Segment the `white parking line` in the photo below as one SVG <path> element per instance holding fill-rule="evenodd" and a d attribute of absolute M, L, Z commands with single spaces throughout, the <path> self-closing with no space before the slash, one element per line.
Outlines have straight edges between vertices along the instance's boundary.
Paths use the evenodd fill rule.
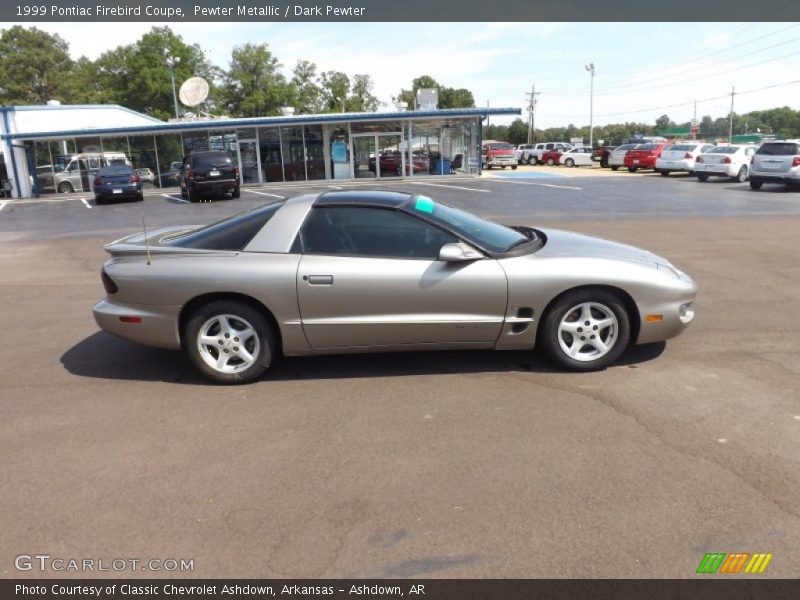
<path fill-rule="evenodd" d="M 3 201 L 5 202 L 0 202 L 0 211 L 2 211 L 5 207 L 7 203 L 7 202 Z"/>
<path fill-rule="evenodd" d="M 491 181 L 499 181 L 507 183 L 526 185 L 540 186 L 553 188 L 557 188 L 577 190 L 584 190 L 580 187 L 559 185 L 554 184 L 540 183 L 531 182 L 519 181 L 497 177 L 498 178 L 491 178 Z"/>
<path fill-rule="evenodd" d="M 337 186 L 331 185 L 327 187 L 338 190 L 344 189 L 340 186 Z"/>
<path fill-rule="evenodd" d="M 422 185 L 440 187 L 456 189 L 461 190 L 474 192 L 491 193 L 491 191 L 482 189 L 462 187 L 444 184 L 431 183 L 423 182 L 418 182 L 407 182 L 416 185 Z"/>
<path fill-rule="evenodd" d="M 90 203 L 84 198 L 80 198 L 81 202 L 83 203 L 85 207 L 91 209 L 92 207 Z"/>
<path fill-rule="evenodd" d="M 260 195 L 284 199 L 285 197 L 280 195 L 263 192 L 258 191 L 254 190 L 244 190 L 250 192 L 248 193 L 252 193 Z"/>
<path fill-rule="evenodd" d="M 183 203 L 190 203 L 189 201 L 180 197 L 170 196 L 172 195 L 166 194 L 161 194 L 163 197 L 171 199 L 176 200 Z"/>

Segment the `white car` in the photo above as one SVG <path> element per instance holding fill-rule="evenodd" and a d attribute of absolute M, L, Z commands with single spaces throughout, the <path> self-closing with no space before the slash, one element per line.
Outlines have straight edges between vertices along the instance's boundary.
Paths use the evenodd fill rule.
<path fill-rule="evenodd" d="M 749 174 L 749 167 L 751 159 L 756 152 L 757 147 L 752 145 L 719 145 L 711 148 L 696 158 L 695 165 L 695 174 L 700 182 L 704 182 L 711 176 L 719 176 L 735 178 L 741 183 L 747 181 Z"/>
<path fill-rule="evenodd" d="M 587 166 L 592 166 L 593 162 L 592 157 L 592 149 L 589 147 L 576 147 L 563 152 L 559 160 L 565 167 Z"/>
<path fill-rule="evenodd" d="M 750 167 L 750 188 L 758 191 L 764 183 L 781 183 L 795 186 L 800 185 L 800 140 L 783 140 L 766 142 L 761 145 L 754 154 Z"/>
<path fill-rule="evenodd" d="M 664 149 L 661 155 L 656 161 L 655 166 L 655 170 L 663 176 L 668 176 L 671 172 L 684 171 L 689 172 L 690 174 L 694 172 L 696 158 L 702 153 L 714 147 L 713 144 L 694 142 L 679 142 Z"/>
<path fill-rule="evenodd" d="M 523 157 L 532 150 L 533 150 L 536 144 L 522 144 L 517 146 L 516 151 L 516 156 L 518 163 L 523 164 Z"/>
<path fill-rule="evenodd" d="M 640 144 L 625 144 L 615 148 L 609 155 L 608 164 L 612 170 L 617 171 L 620 167 L 624 166 L 624 159 L 627 152 L 637 147 Z"/>

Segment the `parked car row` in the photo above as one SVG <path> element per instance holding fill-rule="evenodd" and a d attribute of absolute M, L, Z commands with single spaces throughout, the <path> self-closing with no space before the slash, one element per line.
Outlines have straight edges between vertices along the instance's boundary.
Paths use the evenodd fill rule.
<path fill-rule="evenodd" d="M 624 166 L 630 172 L 641 170 L 653 170 L 666 177 L 675 172 L 686 172 L 697 177 L 701 183 L 713 176 L 732 178 L 741 183 L 749 180 L 751 189 L 758 190 L 765 183 L 777 183 L 800 185 L 800 140 L 766 141 L 759 146 L 752 144 L 713 144 L 695 141 L 675 142 L 652 141 L 638 144 L 630 143 L 615 147 L 604 147 L 593 150 L 584 146 L 571 148 L 556 147 L 556 143 L 548 143 L 554 147 L 539 154 L 533 154 L 533 148 L 521 151 L 529 153 L 531 164 L 562 165 L 567 167 L 590 166 L 596 160 L 615 171 Z"/>

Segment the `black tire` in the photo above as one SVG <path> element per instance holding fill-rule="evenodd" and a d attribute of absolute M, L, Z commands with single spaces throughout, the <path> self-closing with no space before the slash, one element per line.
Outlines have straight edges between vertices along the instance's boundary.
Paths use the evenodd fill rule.
<path fill-rule="evenodd" d="M 238 187 L 236 187 L 231 194 L 232 199 L 236 199 L 240 198 L 240 188 Z"/>
<path fill-rule="evenodd" d="M 512 165 L 511 168 L 513 170 L 515 170 L 519 167 L 516 165 Z"/>
<path fill-rule="evenodd" d="M 227 385 L 250 383 L 259 379 L 272 363 L 276 355 L 276 337 L 270 322 L 259 310 L 248 304 L 232 300 L 216 300 L 199 308 L 193 313 L 186 326 L 183 339 L 184 348 L 194 364 L 205 377 L 214 382 Z M 203 357 L 197 340 L 204 325 L 213 318 L 222 315 L 229 315 L 229 322 L 238 329 L 243 323 L 255 329 L 255 336 L 243 342 L 250 345 L 248 349 L 251 353 L 256 349 L 256 337 L 257 339 L 257 352 L 251 365 L 239 371 L 223 372 L 209 365 Z M 231 360 L 240 362 L 243 360 L 234 355 L 235 342 L 230 342 Z M 234 336 L 227 339 L 236 339 Z"/>
<path fill-rule="evenodd" d="M 566 167 L 570 167 L 570 168 L 575 166 L 574 160 L 571 158 L 569 158 L 565 160 L 564 164 Z"/>
<path fill-rule="evenodd" d="M 74 188 L 70 182 L 66 181 L 59 183 L 58 188 L 58 192 L 61 193 L 72 193 L 74 192 Z"/>
<path fill-rule="evenodd" d="M 549 157 L 546 161 L 546 165 L 551 167 L 555 165 L 555 159 L 554 159 L 551 157 Z"/>
<path fill-rule="evenodd" d="M 501 165 L 501 169 L 504 170 L 506 167 L 506 165 Z"/>
<path fill-rule="evenodd" d="M 135 201 L 142 202 L 144 201 L 144 196 L 142 192 L 140 192 L 137 196 Z"/>
<path fill-rule="evenodd" d="M 98 206 L 104 204 L 105 202 L 104 198 L 101 196 L 96 196 L 95 199 L 95 204 Z"/>
<path fill-rule="evenodd" d="M 763 182 L 758 180 L 754 180 L 752 178 L 749 182 L 750 188 L 753 190 L 760 190 L 763 184 Z"/>
<path fill-rule="evenodd" d="M 705 173 L 697 173 L 697 177 L 698 181 L 702 182 L 706 182 L 709 178 L 709 174 Z"/>
<path fill-rule="evenodd" d="M 619 168 L 619 166 L 611 166 L 611 170 L 613 171 L 617 171 Z"/>
<path fill-rule="evenodd" d="M 607 367 L 618 359 L 628 346 L 631 333 L 630 318 L 623 303 L 617 295 L 606 290 L 593 288 L 585 288 L 566 293 L 549 307 L 545 316 L 538 334 L 538 343 L 553 362 L 564 369 L 581 372 L 600 370 Z M 616 332 L 602 330 L 606 336 L 604 342 L 611 340 L 608 351 L 595 359 L 580 360 L 570 357 L 561 345 L 562 339 L 565 344 L 581 343 L 573 339 L 571 334 L 559 331 L 560 323 L 582 303 L 592 303 L 598 305 L 611 312 L 617 321 Z M 590 345 L 589 339 L 590 335 L 586 335 L 588 341 L 579 348 L 580 351 Z M 593 308 L 592 317 L 596 316 Z M 584 333 L 590 334 L 590 329 Z"/>
<path fill-rule="evenodd" d="M 538 162 L 535 156 L 529 156 L 527 162 L 527 164 L 533 166 L 537 164 Z"/>
<path fill-rule="evenodd" d="M 486 166 L 486 170 L 492 170 L 492 165 L 488 164 Z"/>
<path fill-rule="evenodd" d="M 636 167 L 629 167 L 627 168 L 630 173 L 632 173 L 636 172 L 638 168 Z"/>
<path fill-rule="evenodd" d="M 748 168 L 746 165 L 742 165 L 738 173 L 737 174 L 736 179 L 739 183 L 743 183 L 747 181 L 748 177 Z"/>
<path fill-rule="evenodd" d="M 662 170 L 659 171 L 661 176 L 665 176 L 665 177 L 670 175 L 670 172 L 667 170 L 662 169 Z"/>
<path fill-rule="evenodd" d="M 186 193 L 186 198 L 189 202 L 194 203 L 198 202 L 199 199 L 197 193 L 192 191 L 191 188 L 187 188 Z"/>

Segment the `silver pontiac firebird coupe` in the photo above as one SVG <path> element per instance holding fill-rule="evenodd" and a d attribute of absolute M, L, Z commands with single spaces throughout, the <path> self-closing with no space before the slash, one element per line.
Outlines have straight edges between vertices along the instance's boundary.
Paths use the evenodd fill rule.
<path fill-rule="evenodd" d="M 173 227 L 127 237 L 105 246 L 111 257 L 100 272 L 107 296 L 93 307 L 99 327 L 120 337 L 146 345 L 185 350 L 202 373 L 215 382 L 233 384 L 258 380 L 279 352 L 287 356 L 382 351 L 446 349 L 530 350 L 538 344 L 557 365 L 573 371 L 600 370 L 615 361 L 630 343 L 640 344 L 665 340 L 681 333 L 693 319 L 696 287 L 691 278 L 663 258 L 637 248 L 564 231 L 500 225 L 418 195 L 379 191 L 334 191 L 277 201 L 204 227 Z"/>

